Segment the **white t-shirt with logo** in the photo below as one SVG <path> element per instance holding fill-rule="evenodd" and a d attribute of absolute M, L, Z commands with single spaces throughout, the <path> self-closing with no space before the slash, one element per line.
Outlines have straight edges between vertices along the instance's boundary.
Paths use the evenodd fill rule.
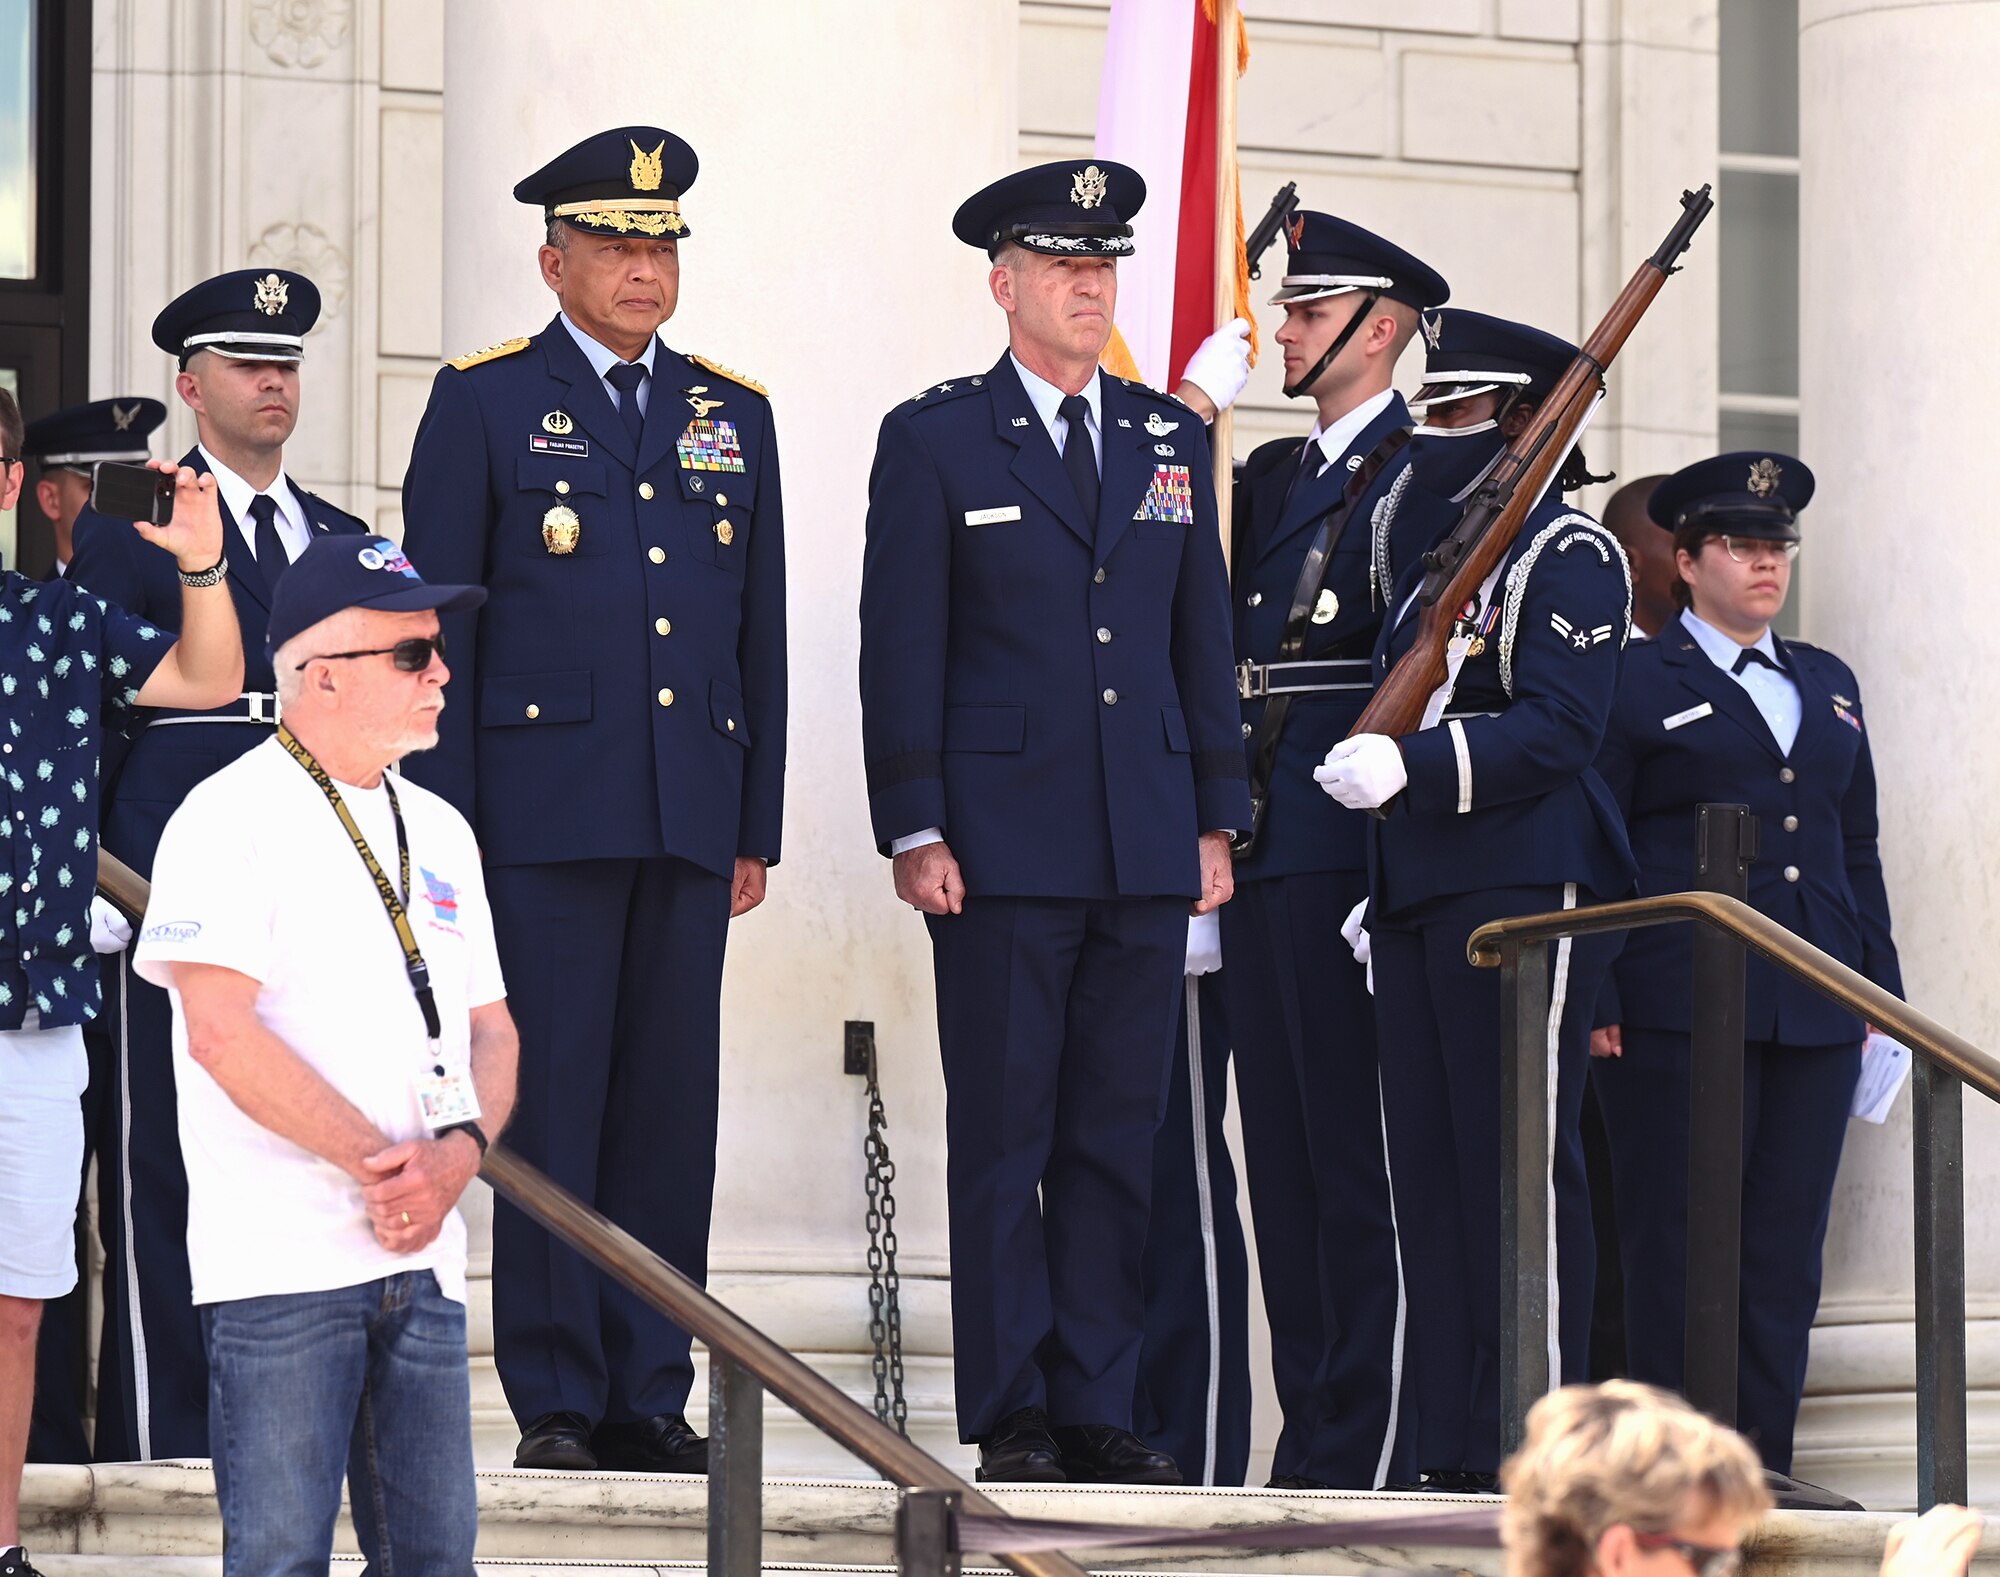
<path fill-rule="evenodd" d="M 443 1031 L 441 1045 L 431 1048 L 397 935 L 367 868 L 321 788 L 273 737 L 195 787 L 167 824 L 154 864 L 151 899 L 134 960 L 139 975 L 171 991 L 171 963 L 196 962 L 232 969 L 260 981 L 256 1015 L 393 1142 L 425 1136 L 416 1081 L 435 1064 L 470 1077 L 470 1010 L 503 999 L 504 991 L 474 833 L 448 802 L 403 778 L 394 779 L 412 857 L 408 914 L 429 972 Z M 392 1254 L 374 1237 L 359 1185 L 338 1167 L 250 1119 L 189 1055 L 183 1002 L 173 991 L 173 1050 L 180 1137 L 189 1184 L 188 1249 L 196 1304 L 340 1288 L 428 1267 L 447 1296 L 465 1301 L 466 1232 L 455 1209 L 435 1241 L 413 1254 Z M 398 881 L 397 843 L 387 789 L 339 785 L 341 796 L 391 883 Z"/>

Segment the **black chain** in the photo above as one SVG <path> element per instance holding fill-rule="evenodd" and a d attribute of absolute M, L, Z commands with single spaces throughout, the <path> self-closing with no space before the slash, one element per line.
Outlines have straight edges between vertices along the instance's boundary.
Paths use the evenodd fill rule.
<path fill-rule="evenodd" d="M 895 1170 L 886 1139 L 886 1118 L 872 1050 L 867 1073 L 868 1129 L 865 1142 L 868 1251 L 870 1323 L 875 1415 L 907 1437 L 907 1404 L 905 1392 L 893 1185 Z"/>

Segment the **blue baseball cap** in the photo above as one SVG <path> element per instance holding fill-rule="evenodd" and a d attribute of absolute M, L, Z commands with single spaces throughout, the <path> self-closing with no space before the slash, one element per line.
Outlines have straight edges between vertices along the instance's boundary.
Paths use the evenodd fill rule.
<path fill-rule="evenodd" d="M 267 651 L 272 653 L 302 631 L 351 606 L 397 613 L 433 609 L 444 612 L 476 608 L 487 600 L 486 588 L 475 586 L 425 583 L 398 545 L 380 536 L 318 536 L 279 578 L 267 632 Z"/>

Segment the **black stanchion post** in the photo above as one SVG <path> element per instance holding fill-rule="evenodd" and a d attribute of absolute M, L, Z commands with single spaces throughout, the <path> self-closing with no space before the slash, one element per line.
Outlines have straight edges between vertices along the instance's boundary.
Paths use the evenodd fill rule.
<path fill-rule="evenodd" d="M 1736 1418 L 1741 1229 L 1745 952 L 1739 940 L 1699 922 L 1693 927 L 1692 950 L 1686 1312 L 1684 1338 L 1684 1389 L 1689 1401 L 1713 1417 L 1732 1425 Z M 1749 865 L 1757 855 L 1757 823 L 1745 805 L 1703 804 L 1698 810 L 1695 888 L 1747 900 Z"/>
<path fill-rule="evenodd" d="M 896 1523 L 897 1566 L 900 1577 L 956 1577 L 961 1567 L 953 1525 L 961 1497 L 955 1492 L 931 1489 L 905 1488 L 898 1504 Z"/>
<path fill-rule="evenodd" d="M 715 1577 L 761 1577 L 761 1522 L 763 1387 L 754 1373 L 712 1349 L 709 1354 L 710 1382 L 708 1501 L 708 1570 Z"/>
<path fill-rule="evenodd" d="M 1968 1502 L 1967 1371 L 1965 1305 L 1962 1080 L 1945 1068 L 1919 1055 L 1913 1069 L 1913 1152 L 1915 1211 L 1916 1330 L 1918 1441 L 1918 1498 L 1921 1511 L 1940 1503 Z"/>
<path fill-rule="evenodd" d="M 1501 948 L 1501 1021 L 1503 1037 L 1501 1075 L 1501 1415 L 1503 1455 L 1516 1450 L 1524 1438 L 1526 1412 L 1550 1387 L 1549 1336 L 1550 1118 L 1548 1094 L 1549 1046 L 1549 988 L 1548 943 L 1504 941 Z"/>

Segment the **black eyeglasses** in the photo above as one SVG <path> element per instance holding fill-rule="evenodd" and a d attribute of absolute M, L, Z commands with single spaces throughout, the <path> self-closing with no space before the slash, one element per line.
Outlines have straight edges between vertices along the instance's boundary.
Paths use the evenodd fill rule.
<path fill-rule="evenodd" d="M 411 638 L 398 642 L 393 647 L 317 655 L 297 664 L 296 671 L 302 671 L 314 660 L 345 660 L 382 655 L 391 655 L 395 669 L 407 673 L 422 673 L 429 667 L 434 653 L 441 660 L 445 654 L 445 638 L 441 634 L 433 637 Z"/>
<path fill-rule="evenodd" d="M 1700 1545 L 1678 1539 L 1670 1534 L 1646 1532 L 1634 1529 L 1635 1540 L 1641 1548 L 1652 1551 L 1671 1550 L 1682 1556 L 1699 1577 L 1735 1577 L 1742 1567 L 1743 1553 L 1739 1547 L 1718 1548 Z"/>

